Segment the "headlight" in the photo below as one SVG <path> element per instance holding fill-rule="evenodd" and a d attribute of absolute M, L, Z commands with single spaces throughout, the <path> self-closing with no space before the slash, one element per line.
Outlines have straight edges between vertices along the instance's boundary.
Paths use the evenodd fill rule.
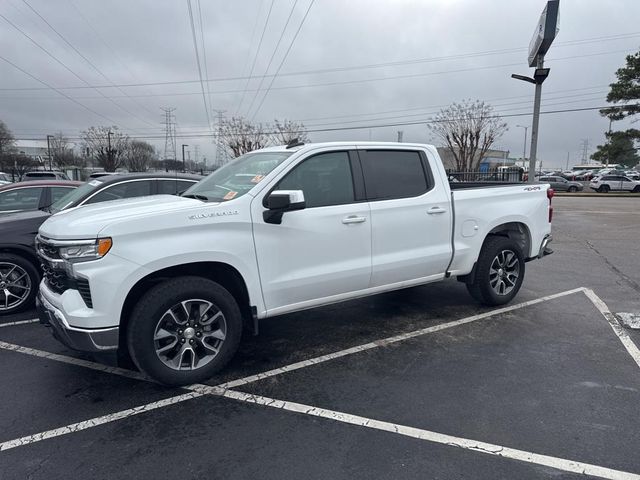
<path fill-rule="evenodd" d="M 112 246 L 112 239 L 107 237 L 108 238 L 100 238 L 95 241 L 90 243 L 86 242 L 70 243 L 59 247 L 59 254 L 62 259 L 72 262 L 77 262 L 95 260 L 99 259 L 106 255 Z"/>

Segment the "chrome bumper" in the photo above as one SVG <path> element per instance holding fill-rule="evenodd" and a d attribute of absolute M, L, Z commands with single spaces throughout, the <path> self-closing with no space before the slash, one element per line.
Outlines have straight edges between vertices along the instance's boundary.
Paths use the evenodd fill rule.
<path fill-rule="evenodd" d="M 103 352 L 117 350 L 119 341 L 119 328 L 117 327 L 102 329 L 96 329 L 88 330 L 69 326 L 63 314 L 39 294 L 36 299 L 36 307 L 39 319 L 41 323 L 51 328 L 54 337 L 70 349 L 86 352 Z"/>
<path fill-rule="evenodd" d="M 549 234 L 544 237 L 544 238 L 540 247 L 539 252 L 537 258 L 540 259 L 547 255 L 553 254 L 553 250 L 549 247 L 549 243 L 553 240 L 553 237 Z"/>

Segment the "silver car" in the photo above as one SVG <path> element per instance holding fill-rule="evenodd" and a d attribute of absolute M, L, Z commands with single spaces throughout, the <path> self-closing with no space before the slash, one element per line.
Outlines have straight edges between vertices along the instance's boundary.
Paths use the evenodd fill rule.
<path fill-rule="evenodd" d="M 583 190 L 583 185 L 579 182 L 574 181 L 570 181 L 562 177 L 558 176 L 544 176 L 539 178 L 540 183 L 549 183 L 552 188 L 557 191 L 576 192 Z"/>

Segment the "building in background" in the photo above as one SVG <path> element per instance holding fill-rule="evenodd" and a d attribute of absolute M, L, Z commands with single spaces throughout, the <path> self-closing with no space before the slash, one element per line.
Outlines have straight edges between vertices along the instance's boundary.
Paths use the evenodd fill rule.
<path fill-rule="evenodd" d="M 479 171 L 483 172 L 502 167 L 516 166 L 517 158 L 510 158 L 508 150 L 497 150 L 489 149 L 480 162 L 479 167 Z M 457 170 L 454 155 L 448 147 L 437 147 L 437 150 L 447 171 L 453 171 Z"/>

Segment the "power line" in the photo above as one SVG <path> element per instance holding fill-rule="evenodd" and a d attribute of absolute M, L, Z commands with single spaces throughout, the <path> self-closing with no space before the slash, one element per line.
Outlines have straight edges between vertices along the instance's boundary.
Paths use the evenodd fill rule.
<path fill-rule="evenodd" d="M 99 68 L 84 55 L 56 29 L 31 5 L 26 0 L 22 0 L 24 4 L 48 26 L 62 40 L 100 75 L 111 84 L 115 86 L 114 82 L 109 79 Z M 125 96 L 133 101 L 137 105 L 143 108 L 145 108 L 132 98 L 121 88 L 116 86 L 117 89 Z M 135 117 L 145 123 L 152 125 L 152 123 L 137 116 Z"/>
<path fill-rule="evenodd" d="M 261 78 L 258 86 L 247 110 L 247 116 L 252 108 L 257 97 L 271 65 L 285 33 L 296 7 L 298 0 L 295 0 L 291 8 L 288 16 L 284 26 L 279 37 L 268 63 Z"/>
<path fill-rule="evenodd" d="M 201 86 L 202 94 L 206 114 L 207 122 L 210 129 L 211 127 L 211 121 L 205 91 L 202 72 L 201 65 L 197 43 L 196 34 L 191 3 L 191 0 L 187 0 L 188 11 L 189 15 L 194 47 L 199 78 Z"/>
<path fill-rule="evenodd" d="M 206 50 L 206 46 L 204 38 L 203 20 L 202 17 L 201 4 L 200 0 L 196 2 L 199 21 L 200 35 L 202 49 L 203 59 L 205 74 L 205 83 L 207 90 L 207 98 L 209 106 L 209 111 L 213 112 L 211 101 L 210 85 L 208 71 L 208 67 Z"/>
<path fill-rule="evenodd" d="M 248 77 L 245 79 L 247 80 L 242 94 L 240 102 L 236 110 L 236 114 L 240 111 L 245 97 L 248 90 L 249 83 L 252 77 L 255 67 L 256 63 L 261 47 L 271 14 L 275 0 L 271 0 L 270 6 L 268 12 L 265 22 L 258 45 L 252 64 Z"/>
<path fill-rule="evenodd" d="M 113 120 L 101 114 L 61 91 L 50 85 L 44 81 L 38 78 L 2 56 L 0 56 L 0 60 L 2 60 L 9 64 L 24 74 L 28 76 L 38 82 L 46 86 L 50 89 L 55 91 L 61 95 L 69 100 L 85 109 L 90 112 L 106 120 L 112 124 L 117 124 Z"/>
<path fill-rule="evenodd" d="M 268 87 L 267 88 L 261 101 L 251 118 L 252 122 L 255 117 L 256 117 L 265 101 L 270 91 L 272 86 L 288 56 L 298 36 L 313 5 L 315 0 L 311 0 L 307 9 L 285 53 L 283 58 L 276 71 L 272 77 Z"/>
<path fill-rule="evenodd" d="M 493 55 L 507 53 L 515 53 L 526 51 L 526 48 L 513 48 L 515 49 L 496 50 L 438 57 L 434 57 L 394 62 L 340 67 L 279 73 L 279 77 L 342 72 L 346 71 L 406 65 L 417 63 L 428 63 L 447 60 L 453 60 L 478 56 Z M 199 80 L 181 80 L 177 81 L 146 82 L 98 85 L 80 86 L 58 87 L 62 90 L 128 87 L 158 86 L 167 85 L 178 85 L 199 83 Z M 617 38 L 607 37 L 597 37 L 575 40 L 569 45 L 567 41 L 563 44 L 554 44 L 554 48 L 564 46 L 572 46 L 579 43 L 599 43 L 607 39 L 614 40 L 628 38 L 615 36 Z M 211 83 L 254 79 L 262 76 L 253 76 L 252 71 L 249 75 L 211 78 L 207 81 Z M 0 88 L 0 91 L 43 90 L 43 88 L 17 87 L 19 88 Z M 597 55 L 615 53 L 628 52 L 628 50 L 616 50 L 595 54 Z M 224 92 L 213 92 L 216 93 L 236 93 L 243 90 L 235 90 Z M 571 56 L 555 59 L 580 58 L 582 56 Z M 634 36 L 640 36 L 640 33 L 624 34 L 629 37 Z M 507 65 L 510 66 L 521 66 L 522 62 Z M 273 77 L 267 73 L 266 77 Z"/>
<path fill-rule="evenodd" d="M 422 119 L 406 122 L 398 122 L 378 124 L 371 124 L 352 126 L 325 128 L 307 129 L 307 132 L 311 133 L 341 131 L 359 130 L 373 128 L 379 128 L 418 125 L 426 125 L 432 123 L 437 123 L 438 121 L 431 118 Z M 549 110 L 540 112 L 541 115 L 563 113 L 582 112 L 598 110 L 610 108 L 610 104 L 605 106 L 599 106 L 564 109 Z M 188 133 L 177 135 L 177 138 L 190 138 L 217 137 L 218 133 Z M 484 118 L 513 118 L 527 116 L 531 116 L 533 112 L 524 112 L 509 114 L 504 114 L 497 112 L 494 116 Z M 131 135 L 130 138 L 153 139 L 160 139 L 164 137 L 157 134 L 151 135 Z M 40 138 L 16 138 L 19 140 L 36 140 Z M 279 133 L 274 131 L 269 131 L 265 132 L 266 135 Z M 640 104 L 633 104 L 628 106 L 640 107 Z M 70 141 L 76 137 L 69 137 Z"/>
<path fill-rule="evenodd" d="M 63 62 L 41 45 L 25 32 L 0 12 L 0 17 L 4 19 L 8 23 L 15 29 L 24 36 L 56 62 L 62 66 L 73 75 L 88 86 L 91 85 Z M 98 88 L 93 87 L 95 91 L 108 100 L 112 103 L 120 108 L 128 114 L 135 117 L 135 115 L 130 112 L 112 99 L 110 99 L 97 89 Z"/>

